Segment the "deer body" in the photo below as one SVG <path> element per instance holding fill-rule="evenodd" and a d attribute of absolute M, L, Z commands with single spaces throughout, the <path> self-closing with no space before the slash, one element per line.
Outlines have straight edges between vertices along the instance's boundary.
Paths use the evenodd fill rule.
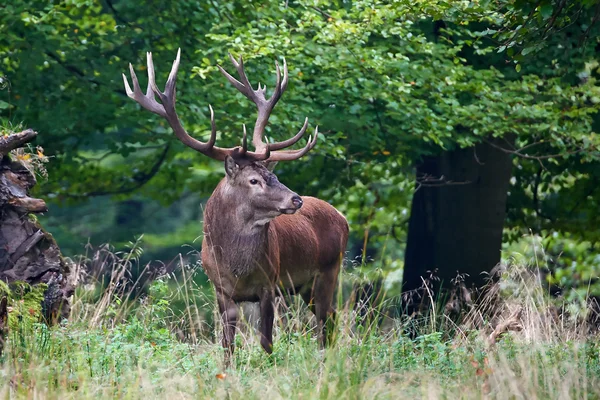
<path fill-rule="evenodd" d="M 326 202 L 313 197 L 299 197 L 293 192 L 279 183 L 276 177 L 261 164 L 254 163 L 230 174 L 221 181 L 207 202 L 204 214 L 204 237 L 202 245 L 202 264 L 209 278 L 214 285 L 224 327 L 223 344 L 230 354 L 233 350 L 233 343 L 238 315 L 236 303 L 244 301 L 259 301 L 261 305 L 261 345 L 269 354 L 272 350 L 273 299 L 282 290 L 287 290 L 300 294 L 316 315 L 319 326 L 321 345 L 326 343 L 325 321 L 333 312 L 332 301 L 348 236 L 348 225 L 346 219 L 333 207 Z M 243 202 L 250 196 L 248 190 L 253 185 L 246 185 L 253 177 L 260 178 L 264 186 L 271 186 L 279 195 L 260 200 L 265 209 L 258 213 L 255 205 Z M 294 200 L 302 206 L 291 214 L 270 211 L 292 205 Z"/>
<path fill-rule="evenodd" d="M 246 224 L 225 217 L 229 224 L 223 225 L 223 218 L 230 210 L 216 193 L 208 201 L 204 215 L 204 238 L 202 246 L 202 264 L 208 276 L 222 294 L 231 298 L 236 302 L 249 301 L 258 301 L 264 288 L 274 289 L 278 286 L 298 293 L 319 274 L 338 273 L 348 236 L 348 226 L 345 218 L 337 210 L 327 203 L 313 197 L 302 197 L 304 205 L 294 215 L 282 215 L 263 225 L 253 229 L 251 233 L 240 233 L 249 228 Z"/>
<path fill-rule="evenodd" d="M 267 143 L 263 141 L 264 131 L 271 111 L 287 87 L 288 79 L 287 65 L 284 60 L 283 77 L 276 63 L 277 80 L 274 92 L 268 100 L 265 96 L 265 86 L 254 90 L 246 77 L 242 60 L 237 61 L 230 56 L 239 76 L 239 82 L 219 66 L 220 70 L 233 85 L 257 106 L 258 114 L 253 133 L 254 152 L 248 152 L 245 125 L 242 145 L 234 148 L 220 148 L 215 146 L 216 130 L 213 111 L 211 107 L 211 137 L 206 143 L 193 139 L 183 128 L 175 110 L 175 86 L 180 57 L 179 51 L 163 92 L 156 87 L 151 53 L 148 53 L 148 89 L 144 95 L 130 63 L 130 67 L 134 90 L 130 88 L 127 79 L 123 76 L 127 94 L 145 108 L 167 119 L 178 139 L 188 146 L 216 160 L 224 161 L 226 176 L 218 185 L 207 202 L 204 214 L 204 237 L 202 245 L 202 264 L 214 287 L 223 324 L 223 345 L 226 350 L 225 361 L 227 365 L 234 350 L 234 339 L 238 313 L 237 303 L 244 301 L 260 301 L 261 345 L 269 354 L 272 350 L 272 330 L 274 319 L 274 299 L 282 290 L 300 294 L 317 317 L 321 346 L 326 343 L 326 320 L 334 311 L 332 302 L 349 232 L 347 221 L 334 207 L 322 200 L 311 197 L 301 197 L 281 183 L 273 173 L 272 168 L 277 161 L 295 160 L 303 156 L 315 146 L 318 134 L 318 129 L 301 150 L 281 150 L 296 143 L 304 134 L 308 126 L 308 118 L 296 136 L 281 142 Z"/>

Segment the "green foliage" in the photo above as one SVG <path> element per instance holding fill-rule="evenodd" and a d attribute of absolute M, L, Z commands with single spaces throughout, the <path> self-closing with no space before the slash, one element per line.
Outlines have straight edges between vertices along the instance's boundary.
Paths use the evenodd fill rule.
<path fill-rule="evenodd" d="M 380 257 L 375 266 L 397 274 L 401 271 L 410 202 L 416 189 L 413 167 L 423 157 L 501 137 L 508 139 L 504 151 L 514 154 L 514 179 L 509 198 L 506 240 L 512 240 L 532 229 L 548 235 L 556 231 L 595 244 L 598 234 L 598 194 L 600 72 L 594 51 L 598 44 L 597 6 L 589 1 L 416 2 L 364 0 L 357 1 L 179 2 L 145 2 L 143 8 L 131 2 L 71 1 L 46 2 L 18 0 L 4 6 L 0 26 L 6 27 L 0 37 L 0 114 L 4 124 L 21 122 L 40 131 L 39 142 L 49 156 L 50 177 L 38 185 L 39 194 L 55 203 L 47 223 L 69 255 L 77 254 L 90 236 L 93 243 L 111 242 L 119 245 L 146 232 L 150 258 L 169 259 L 200 236 L 199 203 L 206 199 L 223 175 L 223 166 L 196 155 L 176 140 L 166 122 L 142 109 L 124 95 L 121 76 L 130 61 L 145 85 L 145 51 L 153 51 L 159 86 L 163 85 L 178 47 L 182 48 L 177 111 L 189 133 L 205 141 L 210 131 L 208 103 L 215 107 L 219 146 L 233 146 L 239 143 L 242 124 L 254 120 L 254 107 L 228 84 L 217 70 L 217 63 L 228 68 L 227 52 L 244 56 L 250 80 L 274 87 L 273 60 L 286 56 L 291 81 L 267 128 L 267 137 L 278 140 L 297 132 L 305 116 L 322 132 L 318 146 L 302 161 L 278 165 L 280 180 L 301 194 L 321 196 L 347 215 L 352 231 L 350 259 L 362 253 L 363 243 Z M 173 203 L 186 198 L 181 207 Z"/>
<path fill-rule="evenodd" d="M 112 297 L 111 302 L 123 319 L 114 325 L 106 318 L 96 327 L 78 298 L 71 322 L 51 328 L 41 324 L 33 324 L 32 329 L 16 331 L 11 336 L 0 366 L 0 390 L 20 397 L 43 392 L 46 397 L 109 398 L 115 397 L 256 398 L 268 396 L 280 398 L 391 398 L 401 394 L 413 398 L 427 393 L 428 397 L 471 398 L 537 397 L 546 398 L 582 397 L 582 393 L 597 397 L 600 345 L 594 335 L 586 336 L 577 326 L 567 327 L 562 323 L 550 324 L 542 317 L 548 310 L 548 302 L 523 312 L 523 331 L 509 332 L 491 347 L 486 341 L 487 332 L 459 321 L 461 330 L 433 329 L 427 320 L 417 321 L 419 335 L 411 338 L 403 332 L 408 321 L 389 319 L 381 329 L 370 325 L 360 332 L 354 322 L 352 307 L 339 309 L 335 345 L 323 351 L 319 349 L 312 324 L 306 319 L 305 310 L 291 306 L 275 327 L 275 344 L 272 356 L 263 353 L 253 328 L 241 323 L 233 367 L 223 371 L 221 344 L 209 337 L 186 343 L 178 340 L 170 331 L 169 316 L 173 298 L 172 279 L 163 278 L 153 283 L 148 290 L 148 297 L 133 309 Z M 533 299 L 526 295 L 522 298 L 508 297 L 498 302 L 527 307 Z M 182 292 L 192 289 L 188 282 L 176 286 Z M 496 323 L 477 310 L 485 324 Z M 216 312 L 214 302 L 204 307 Z M 102 307 L 104 300 L 99 300 L 92 308 Z M 525 289 L 525 282 L 513 281 Z"/>
<path fill-rule="evenodd" d="M 497 3 L 495 10 L 481 7 L 466 8 L 468 12 L 479 13 L 481 19 L 490 23 L 491 27 L 482 32 L 483 35 L 489 35 L 500 42 L 499 52 L 505 51 L 519 61 L 529 54 L 545 51 L 552 52 L 553 36 L 558 35 L 569 38 L 563 44 L 557 54 L 561 51 L 565 60 L 579 52 L 588 52 L 593 50 L 584 46 L 587 41 L 593 41 L 600 31 L 598 24 L 600 9 L 595 1 L 584 0 L 570 1 L 552 0 L 534 1 L 512 0 L 505 0 Z"/>
<path fill-rule="evenodd" d="M 42 304 L 47 285 L 42 283 L 33 286 L 21 281 L 15 281 L 9 285 L 0 279 L 0 296 L 6 296 L 8 299 L 8 306 L 11 310 L 8 315 L 8 324 L 9 332 L 16 330 L 20 331 L 24 330 L 27 331 L 31 330 L 33 326 L 41 320 L 42 316 Z"/>
<path fill-rule="evenodd" d="M 590 296 L 600 294 L 600 283 L 598 279 L 600 272 L 600 266 L 597 245 L 589 241 L 583 241 L 568 234 L 554 232 L 543 236 L 533 235 L 529 237 L 525 237 L 509 246 L 504 246 L 507 253 L 517 252 L 521 253 L 521 259 L 516 261 L 544 267 L 545 273 L 543 278 L 551 287 L 552 292 L 559 294 L 570 303 L 569 307 L 572 313 L 577 314 L 584 312 L 588 306 L 587 302 Z"/>

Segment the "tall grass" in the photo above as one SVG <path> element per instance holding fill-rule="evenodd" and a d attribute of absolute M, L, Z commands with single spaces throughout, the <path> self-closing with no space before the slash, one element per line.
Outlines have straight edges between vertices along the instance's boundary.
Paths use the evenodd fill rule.
<path fill-rule="evenodd" d="M 317 345 L 314 319 L 299 299 L 289 300 L 278 307 L 273 355 L 266 355 L 260 347 L 251 310 L 244 308 L 249 322 L 242 322 L 237 336 L 233 368 L 223 370 L 217 313 L 212 297 L 194 283 L 193 272 L 187 267 L 175 276 L 163 276 L 152 283 L 143 297 L 133 295 L 134 285 L 127 285 L 127 272 L 136 258 L 134 250 L 116 258 L 107 252 L 94 255 L 96 262 L 113 269 L 101 293 L 92 279 L 76 293 L 70 321 L 51 329 L 42 324 L 12 330 L 0 366 L 0 394 L 5 398 L 232 398 L 357 399 L 361 398 L 542 399 L 600 398 L 600 343 L 581 318 L 562 312 L 548 296 L 536 269 L 513 261 L 500 272 L 500 280 L 490 288 L 484 300 L 473 306 L 461 318 L 450 318 L 439 304 L 433 303 L 434 311 L 421 318 L 392 318 L 385 315 L 386 303 L 365 312 L 340 296 L 334 346 L 322 351 Z M 412 336 L 405 334 L 410 324 Z"/>

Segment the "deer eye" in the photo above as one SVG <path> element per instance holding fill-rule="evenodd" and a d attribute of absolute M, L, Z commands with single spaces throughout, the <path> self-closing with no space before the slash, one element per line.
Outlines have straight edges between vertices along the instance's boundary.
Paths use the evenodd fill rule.
<path fill-rule="evenodd" d="M 258 182 L 259 181 L 255 179 L 251 179 L 250 182 L 251 185 L 256 185 Z"/>

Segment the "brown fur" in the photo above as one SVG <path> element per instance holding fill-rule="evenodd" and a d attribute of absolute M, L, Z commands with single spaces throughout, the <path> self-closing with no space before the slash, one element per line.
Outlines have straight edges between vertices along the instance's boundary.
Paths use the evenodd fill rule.
<path fill-rule="evenodd" d="M 272 214 L 271 220 L 263 225 L 254 226 L 255 222 L 263 217 L 256 214 L 272 213 L 279 208 L 289 207 L 290 199 L 297 195 L 279 182 L 276 177 L 260 163 L 234 166 L 230 171 L 226 161 L 228 176 L 221 181 L 207 203 L 204 215 L 204 238 L 202 246 L 202 260 L 204 269 L 215 287 L 224 327 L 223 345 L 227 350 L 226 363 L 233 350 L 233 342 L 238 315 L 236 303 L 243 301 L 260 301 L 261 315 L 261 345 L 270 354 L 272 346 L 273 300 L 279 286 L 300 293 L 315 313 L 320 327 L 320 343 L 325 344 L 325 321 L 333 311 L 332 301 L 348 236 L 349 229 L 346 219 L 332 206 L 326 202 L 312 197 L 302 197 L 303 205 L 293 214 Z M 257 185 L 247 185 L 248 179 L 261 179 L 262 191 L 252 192 Z M 254 203 L 253 196 L 261 196 L 260 201 Z"/>

